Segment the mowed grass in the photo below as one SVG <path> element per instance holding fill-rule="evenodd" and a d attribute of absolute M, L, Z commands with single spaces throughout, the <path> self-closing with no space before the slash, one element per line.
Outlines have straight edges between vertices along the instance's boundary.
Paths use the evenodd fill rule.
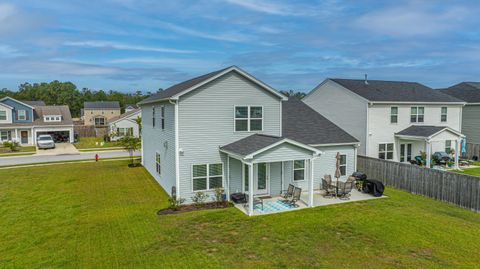
<path fill-rule="evenodd" d="M 453 268 L 478 268 L 480 244 L 480 215 L 445 203 L 387 188 L 386 193 L 390 198 L 307 209 L 257 217 L 248 217 L 235 208 L 201 211 L 157 217 L 156 211 L 167 206 L 167 195 L 143 168 L 126 168 L 127 161 L 82 164 L 69 164 L 6 170 L 0 170 L 0 268 L 216 268 Z"/>
<path fill-rule="evenodd" d="M 10 148 L 4 147 L 5 146 L 0 146 L 0 154 L 4 154 L 20 152 L 30 152 L 35 153 L 36 151 L 36 147 L 34 146 L 20 146 L 18 147 L 18 151 L 14 152 L 11 151 Z"/>
<path fill-rule="evenodd" d="M 118 142 L 116 141 L 104 142 L 103 138 L 97 137 L 80 137 L 78 142 L 73 145 L 78 149 L 102 148 L 116 147 L 120 146 Z M 101 146 L 101 144 L 103 141 L 105 145 Z"/>

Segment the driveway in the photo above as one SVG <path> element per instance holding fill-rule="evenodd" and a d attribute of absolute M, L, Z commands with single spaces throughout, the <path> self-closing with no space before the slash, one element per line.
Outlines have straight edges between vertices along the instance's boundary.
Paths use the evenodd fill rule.
<path fill-rule="evenodd" d="M 24 156 L 6 157 L 0 158 L 0 166 L 14 165 L 35 163 L 44 162 L 72 161 L 73 160 L 94 160 L 97 153 L 98 153 L 100 159 L 105 158 L 125 157 L 129 157 L 129 153 L 126 151 L 100 151 L 96 152 L 81 152 L 77 154 L 63 155 L 34 155 Z M 140 151 L 134 153 L 135 156 L 140 156 Z"/>
<path fill-rule="evenodd" d="M 56 143 L 54 149 L 38 149 L 37 147 L 37 151 L 36 155 L 44 156 L 47 155 L 66 155 L 79 154 L 79 151 L 75 148 L 73 144 L 67 143 Z"/>

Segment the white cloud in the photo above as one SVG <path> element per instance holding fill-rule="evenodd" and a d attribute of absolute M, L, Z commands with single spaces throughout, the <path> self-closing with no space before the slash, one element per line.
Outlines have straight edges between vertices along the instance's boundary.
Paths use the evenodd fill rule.
<path fill-rule="evenodd" d="M 109 48 L 123 50 L 149 51 L 157 52 L 178 53 L 193 53 L 196 51 L 188 50 L 184 50 L 169 48 L 158 47 L 154 47 L 138 45 L 134 45 L 115 42 L 103 41 L 92 40 L 88 41 L 70 41 L 62 43 L 67 46 L 83 47 L 98 48 Z"/>
<path fill-rule="evenodd" d="M 11 58 L 9 57 L 14 57 L 23 56 L 24 54 L 20 52 L 16 49 L 8 45 L 4 45 L 0 44 L 0 57 Z"/>
<path fill-rule="evenodd" d="M 236 5 L 255 11 L 260 12 L 277 15 L 296 15 L 296 14 L 292 9 L 287 6 L 277 3 L 265 1 L 253 0 L 225 0 L 229 3 Z"/>
<path fill-rule="evenodd" d="M 160 27 L 180 33 L 188 35 L 202 38 L 222 41 L 239 42 L 244 42 L 249 40 L 251 38 L 248 36 L 240 33 L 232 32 L 212 33 L 208 33 L 201 31 L 195 30 L 181 26 L 176 25 L 171 23 L 157 22 Z"/>
<path fill-rule="evenodd" d="M 368 31 L 391 36 L 409 37 L 414 36 L 429 36 L 441 34 L 461 26 L 460 23 L 469 13 L 468 9 L 461 7 L 455 7 L 442 10 L 425 6 L 420 3 L 419 5 L 413 4 L 407 5 L 400 7 L 392 7 L 368 13 L 354 21 L 356 27 L 362 28 Z"/>

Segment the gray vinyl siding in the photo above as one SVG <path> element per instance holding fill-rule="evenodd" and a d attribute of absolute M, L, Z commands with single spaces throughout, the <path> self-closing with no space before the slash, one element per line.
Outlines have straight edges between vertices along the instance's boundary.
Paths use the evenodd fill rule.
<path fill-rule="evenodd" d="M 346 89 L 340 88 L 343 87 L 332 81 L 328 80 L 311 92 L 308 96 L 303 99 L 304 102 L 325 117 L 360 141 L 359 154 L 365 154 L 366 150 L 367 102 Z"/>
<path fill-rule="evenodd" d="M 462 133 L 467 137 L 467 143 L 480 144 L 480 105 L 467 105 L 463 107 L 462 118 Z"/>
<path fill-rule="evenodd" d="M 312 151 L 301 148 L 291 144 L 284 143 L 276 147 L 266 151 L 254 156 L 254 162 L 263 162 L 280 161 L 296 159 L 307 159 L 312 157 Z"/>
<path fill-rule="evenodd" d="M 314 161 L 314 176 L 313 174 L 314 182 L 314 189 L 320 189 L 321 180 L 326 174 L 330 175 L 334 177 L 336 169 L 336 156 L 337 152 L 347 155 L 347 163 L 346 176 L 342 176 L 339 180 L 345 181 L 349 175 L 353 173 L 355 169 L 355 165 L 354 146 L 333 146 L 329 147 L 324 147 L 318 148 L 324 153 Z M 294 182 L 293 179 L 293 161 L 284 162 L 284 177 L 285 179 L 283 188 L 286 189 L 290 183 L 298 187 L 302 188 L 302 190 L 308 190 L 308 180 L 310 176 L 309 173 L 310 170 L 308 161 L 306 167 L 306 180 Z"/>
<path fill-rule="evenodd" d="M 275 162 L 270 164 L 270 194 L 273 196 L 279 195 L 281 192 L 282 188 L 281 183 L 282 185 L 282 177 L 281 162 Z"/>
<path fill-rule="evenodd" d="M 199 88 L 181 97 L 179 101 L 179 146 L 184 152 L 180 156 L 180 186 L 181 196 L 187 198 L 193 196 L 191 172 L 193 164 L 223 163 L 225 172 L 226 157 L 219 152 L 219 147 L 233 142 L 250 135 L 255 132 L 234 132 L 234 105 L 250 105 L 263 106 L 263 131 L 258 133 L 280 136 L 281 132 L 281 102 L 279 98 L 256 85 L 234 71 Z"/>
<path fill-rule="evenodd" d="M 174 105 L 167 102 L 160 103 L 150 104 L 142 106 L 142 132 L 143 156 L 144 166 L 149 172 L 164 189 L 169 195 L 171 192 L 171 187 L 176 185 L 175 158 L 175 112 Z M 155 156 L 155 152 L 159 152 L 161 156 L 161 176 L 156 171 Z M 162 131 L 160 117 L 160 106 L 165 105 L 165 129 Z M 156 122 L 154 129 L 152 125 L 152 110 L 153 104 L 156 108 Z"/>
<path fill-rule="evenodd" d="M 229 187 L 230 193 L 242 192 L 242 187 L 243 189 L 242 182 L 243 182 L 242 175 L 242 164 L 239 160 L 232 158 L 231 157 L 229 161 L 230 165 L 230 185 Z"/>

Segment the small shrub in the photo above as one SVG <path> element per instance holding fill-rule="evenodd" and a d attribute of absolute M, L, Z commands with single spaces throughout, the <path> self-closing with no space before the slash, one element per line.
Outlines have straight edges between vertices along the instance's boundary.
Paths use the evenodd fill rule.
<path fill-rule="evenodd" d="M 225 202 L 224 197 L 224 189 L 222 188 L 215 188 L 214 191 L 214 195 L 213 200 L 219 205 Z"/>
<path fill-rule="evenodd" d="M 171 197 L 170 196 L 168 200 L 169 202 L 169 208 L 176 211 L 179 209 L 180 205 L 184 203 L 185 201 L 185 199 L 183 198 L 175 199 Z"/>
<path fill-rule="evenodd" d="M 18 142 L 10 141 L 7 141 L 3 142 L 4 147 L 9 148 L 12 152 L 16 152 L 19 151 L 19 144 Z"/>
<path fill-rule="evenodd" d="M 196 192 L 194 196 L 191 198 L 193 202 L 196 207 L 203 207 L 205 203 L 206 200 L 209 196 L 203 192 Z"/>

